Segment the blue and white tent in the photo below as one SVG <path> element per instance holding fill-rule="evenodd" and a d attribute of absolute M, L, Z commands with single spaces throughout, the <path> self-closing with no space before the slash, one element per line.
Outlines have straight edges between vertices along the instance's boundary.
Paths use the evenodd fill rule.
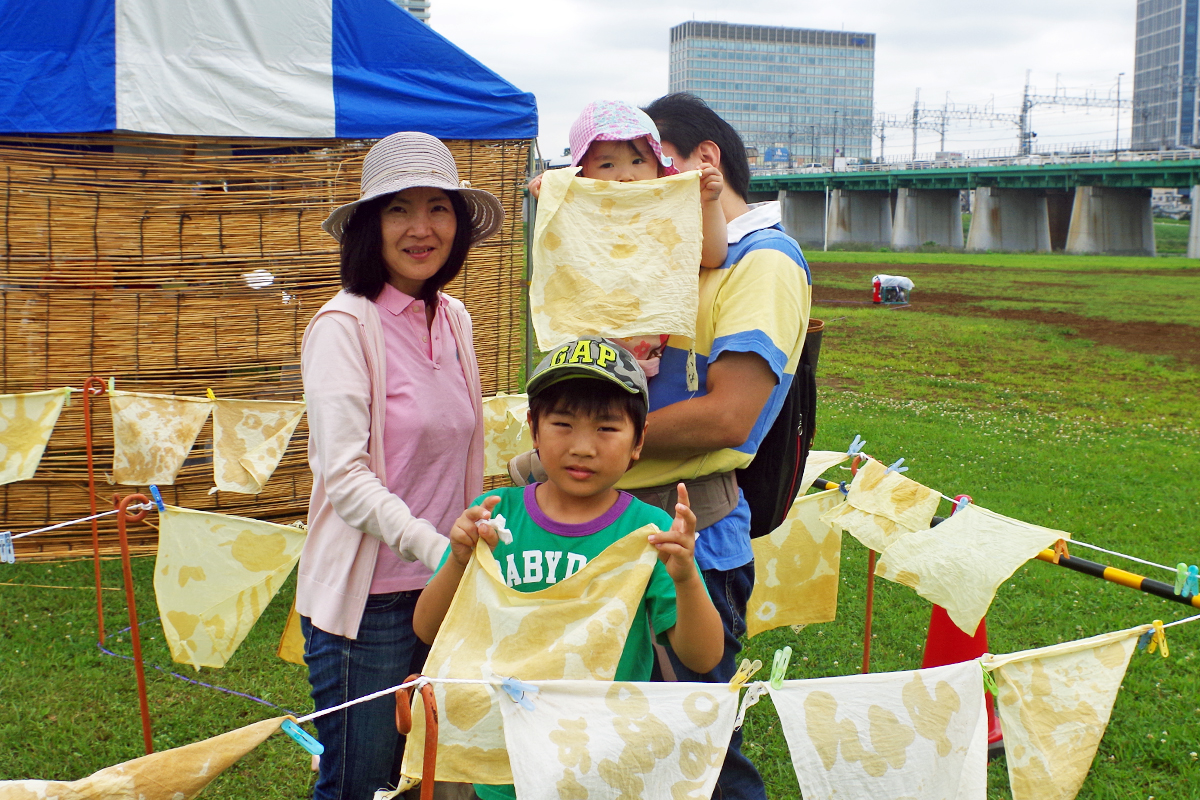
<path fill-rule="evenodd" d="M 513 86 L 389 0 L 204 0 L 200 3 L 157 0 L 0 0 L 0 133 L 78 133 L 116 130 L 168 135 L 291 138 L 378 138 L 399 130 L 420 130 L 445 139 L 532 139 L 538 134 L 535 98 Z"/>

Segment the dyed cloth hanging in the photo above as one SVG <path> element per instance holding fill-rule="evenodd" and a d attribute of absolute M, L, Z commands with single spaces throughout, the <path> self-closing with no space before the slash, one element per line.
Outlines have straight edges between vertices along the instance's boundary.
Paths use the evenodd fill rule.
<path fill-rule="evenodd" d="M 643 526 L 614 543 L 577 572 L 548 588 L 526 594 L 508 587 L 489 548 L 481 541 L 470 561 L 425 664 L 424 674 L 437 678 L 482 679 L 513 676 L 524 680 L 612 680 L 628 634 L 658 555 L 646 539 L 653 526 Z M 499 686 L 435 684 L 439 721 L 437 778 L 442 781 L 493 784 L 513 783 L 498 701 L 509 701 Z M 413 705 L 413 727 L 401 774 L 415 778 L 420 777 L 424 729 L 423 706 L 418 696 Z"/>
<path fill-rule="evenodd" d="M 113 477 L 116 483 L 130 485 L 172 485 L 208 416 L 212 406 L 211 400 L 201 398 L 116 391 L 109 391 L 115 446 L 114 450 Z"/>
<path fill-rule="evenodd" d="M 213 461 L 215 489 L 248 494 L 259 494 L 283 457 L 291 437 L 306 408 L 304 402 L 218 399 L 213 404 L 213 430 L 214 442 Z"/>
<path fill-rule="evenodd" d="M 235 651 L 297 563 L 306 535 L 302 529 L 249 519 L 167 506 L 160 514 L 159 546 L 154 571 L 154 586 L 164 632 L 174 661 L 194 666 L 222 667 Z"/>
<path fill-rule="evenodd" d="M 720 684 L 559 681 L 529 683 L 539 690 L 525 695 L 532 708 L 526 708 L 505 697 L 500 702 L 508 751 L 520 755 L 511 760 L 516 796 L 522 800 L 557 800 L 569 798 L 710 798 L 723 765 L 738 706 L 739 694 Z"/>
<path fill-rule="evenodd" d="M 928 528 L 941 498 L 939 493 L 905 477 L 898 472 L 887 473 L 887 466 L 870 458 L 858 471 L 849 488 L 847 502 L 825 515 L 823 520 L 849 533 L 865 546 L 876 551 L 882 551 L 904 534 Z"/>
<path fill-rule="evenodd" d="M 851 457 L 846 453 L 834 451 L 818 451 L 814 450 L 809 452 L 799 486 L 802 493 L 812 486 L 813 482 L 831 468 L 845 462 Z"/>
<path fill-rule="evenodd" d="M 527 423 L 528 397 L 523 394 L 510 395 L 501 393 L 483 400 L 483 410 L 485 459 L 484 476 L 508 475 L 507 463 L 510 459 L 533 448 L 532 439 Z"/>
<path fill-rule="evenodd" d="M 1013 800 L 1073 800 L 1087 776 L 1105 730 L 1138 636 L 1151 628 L 1146 625 L 1052 646 L 1003 655 L 985 655 L 980 662 L 997 679 L 997 698 Z"/>
<path fill-rule="evenodd" d="M 702 237 L 699 173 L 694 171 L 652 180 L 623 183 L 575 177 L 576 168 L 543 172 L 532 251 L 533 273 L 530 288 L 531 313 L 539 349 L 546 351 L 584 335 L 627 337 L 657 334 L 675 334 L 691 339 L 695 336 Z"/>
<path fill-rule="evenodd" d="M 920 670 L 804 680 L 785 681 L 781 690 L 768 689 L 779 715 L 804 800 L 880 800 L 884 798 L 934 800 L 984 800 L 986 794 L 987 716 L 984 704 L 982 672 L 976 660 L 963 663 Z"/>
<path fill-rule="evenodd" d="M 294 599 L 286 621 L 277 650 L 277 656 L 284 661 L 303 666 L 307 663 L 304 660 L 305 642 L 301 626 L 300 616 L 295 607 Z"/>
<path fill-rule="evenodd" d="M 841 534 L 820 517 L 845 501 L 839 489 L 824 492 L 799 497 L 794 501 L 783 523 L 769 534 L 752 540 L 755 568 L 755 583 L 746 611 L 747 635 L 752 636 L 781 626 L 827 622 L 835 619 L 840 569 Z"/>
<path fill-rule="evenodd" d="M 945 608 L 952 621 L 969 636 L 973 636 L 1001 584 L 1023 564 L 1059 539 L 1069 539 L 1070 533 L 1041 527 L 1003 516 L 971 503 L 934 528 L 908 533 L 892 543 L 884 552 L 876 568 L 876 575 L 912 588 L 922 597 Z"/>
<path fill-rule="evenodd" d="M 69 387 L 46 391 L 18 394 L 0 395 L 0 485 L 30 479 L 35 473 L 61 411 L 71 392 Z"/>
<path fill-rule="evenodd" d="M 154 800 L 190 800 L 198 795 L 211 781 L 278 730 L 286 716 L 258 722 L 203 741 L 148 755 L 103 769 L 85 778 L 70 782 L 31 780 L 0 781 L 0 800 Z"/>

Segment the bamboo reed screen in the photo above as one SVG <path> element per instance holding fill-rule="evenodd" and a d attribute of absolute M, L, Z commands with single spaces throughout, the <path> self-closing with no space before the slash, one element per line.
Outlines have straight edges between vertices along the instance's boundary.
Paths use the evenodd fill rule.
<path fill-rule="evenodd" d="M 115 134 L 62 137 L 0 137 L 0 394 L 82 385 L 87 376 L 114 377 L 117 389 L 196 396 L 211 388 L 220 398 L 301 399 L 299 356 L 302 333 L 311 317 L 338 289 L 336 244 L 319 226 L 333 207 L 357 198 L 361 163 L 371 142 L 339 140 L 204 139 Z M 523 354 L 522 315 L 523 246 L 521 208 L 529 145 L 527 141 L 448 141 L 463 179 L 500 197 L 507 215 L 501 234 L 475 247 L 459 278 L 447 287 L 471 312 L 484 394 L 518 391 Z M 89 514 L 81 395 L 75 395 L 61 416 L 35 478 L 0 487 L 1 528 L 20 532 Z M 173 487 L 161 487 L 167 503 L 287 523 L 305 518 L 311 479 L 306 460 L 307 428 L 302 421 L 279 468 L 259 496 L 213 493 L 211 417 Z M 98 509 L 111 508 L 111 495 L 139 490 L 106 483 L 112 462 L 112 432 L 107 397 L 93 399 Z M 84 524 L 15 541 L 18 555 L 54 557 L 91 553 L 90 525 Z M 130 542 L 142 552 L 154 548 L 157 532 L 147 525 L 134 525 Z M 101 520 L 102 548 L 108 553 L 117 549 L 114 520 Z M 270 272 L 272 284 L 256 289 L 248 274 Z"/>

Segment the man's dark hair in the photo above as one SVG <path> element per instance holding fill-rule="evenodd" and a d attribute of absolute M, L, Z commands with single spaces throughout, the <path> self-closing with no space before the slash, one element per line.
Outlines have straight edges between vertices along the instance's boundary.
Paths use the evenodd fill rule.
<path fill-rule="evenodd" d="M 572 377 L 550 385 L 529 399 L 529 411 L 532 431 L 537 432 L 540 419 L 551 413 L 562 412 L 591 417 L 607 414 L 623 414 L 632 422 L 635 432 L 635 445 L 642 441 L 647 413 L 645 402 L 640 395 L 631 393 L 607 380 L 578 377 Z"/>
<path fill-rule="evenodd" d="M 347 292 L 373 300 L 377 298 L 388 279 L 387 267 L 382 254 L 382 241 L 381 214 L 395 195 L 389 194 L 363 203 L 357 207 L 345 226 L 341 241 L 340 256 L 340 275 L 342 286 Z M 465 202 L 457 192 L 445 192 L 457 219 L 456 231 L 446 263 L 430 278 L 425 281 L 418 299 L 431 303 L 435 301 L 438 292 L 459 274 L 468 254 L 472 230 L 470 212 Z"/>
<path fill-rule="evenodd" d="M 701 142 L 709 140 L 717 145 L 721 153 L 720 169 L 726 185 L 745 200 L 749 193 L 750 170 L 743 141 L 737 131 L 700 98 L 690 93 L 681 92 L 666 95 L 654 101 L 643 109 L 657 125 L 661 141 L 670 143 L 683 158 L 690 157 Z"/>

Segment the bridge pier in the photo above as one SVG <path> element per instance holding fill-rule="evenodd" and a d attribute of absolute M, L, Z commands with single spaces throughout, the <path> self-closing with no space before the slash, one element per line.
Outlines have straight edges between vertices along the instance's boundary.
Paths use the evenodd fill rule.
<path fill-rule="evenodd" d="M 1066 246 L 1067 253 L 1095 254 L 1155 255 L 1155 242 L 1150 201 L 1151 195 L 1150 189 L 1129 189 L 1100 186 L 1080 186 L 1076 188 Z"/>
<path fill-rule="evenodd" d="M 830 245 L 837 243 L 856 243 L 882 247 L 891 244 L 893 236 L 891 198 L 888 191 L 858 191 L 835 189 L 830 192 L 828 219 L 828 241 Z"/>
<path fill-rule="evenodd" d="M 813 191 L 797 191 L 779 190 L 778 197 L 781 208 L 782 223 L 786 232 L 804 247 L 810 248 L 823 246 L 825 239 L 825 193 Z"/>
<path fill-rule="evenodd" d="M 964 244 L 959 190 L 929 190 L 898 188 L 891 241 L 893 247 L 899 249 L 917 248 L 928 242 L 947 247 L 962 248 Z"/>
<path fill-rule="evenodd" d="M 1200 186 L 1193 186 L 1191 190 L 1192 212 L 1189 227 L 1189 235 L 1186 256 L 1189 258 L 1200 258 L 1200 226 L 1197 221 L 1197 212 L 1200 211 Z"/>
<path fill-rule="evenodd" d="M 975 191 L 973 212 L 966 243 L 966 250 L 979 251 L 996 250 L 1050 252 L 1051 244 L 1047 199 L 1044 193 L 1033 190 L 1001 189 L 993 187 L 978 187 Z"/>

